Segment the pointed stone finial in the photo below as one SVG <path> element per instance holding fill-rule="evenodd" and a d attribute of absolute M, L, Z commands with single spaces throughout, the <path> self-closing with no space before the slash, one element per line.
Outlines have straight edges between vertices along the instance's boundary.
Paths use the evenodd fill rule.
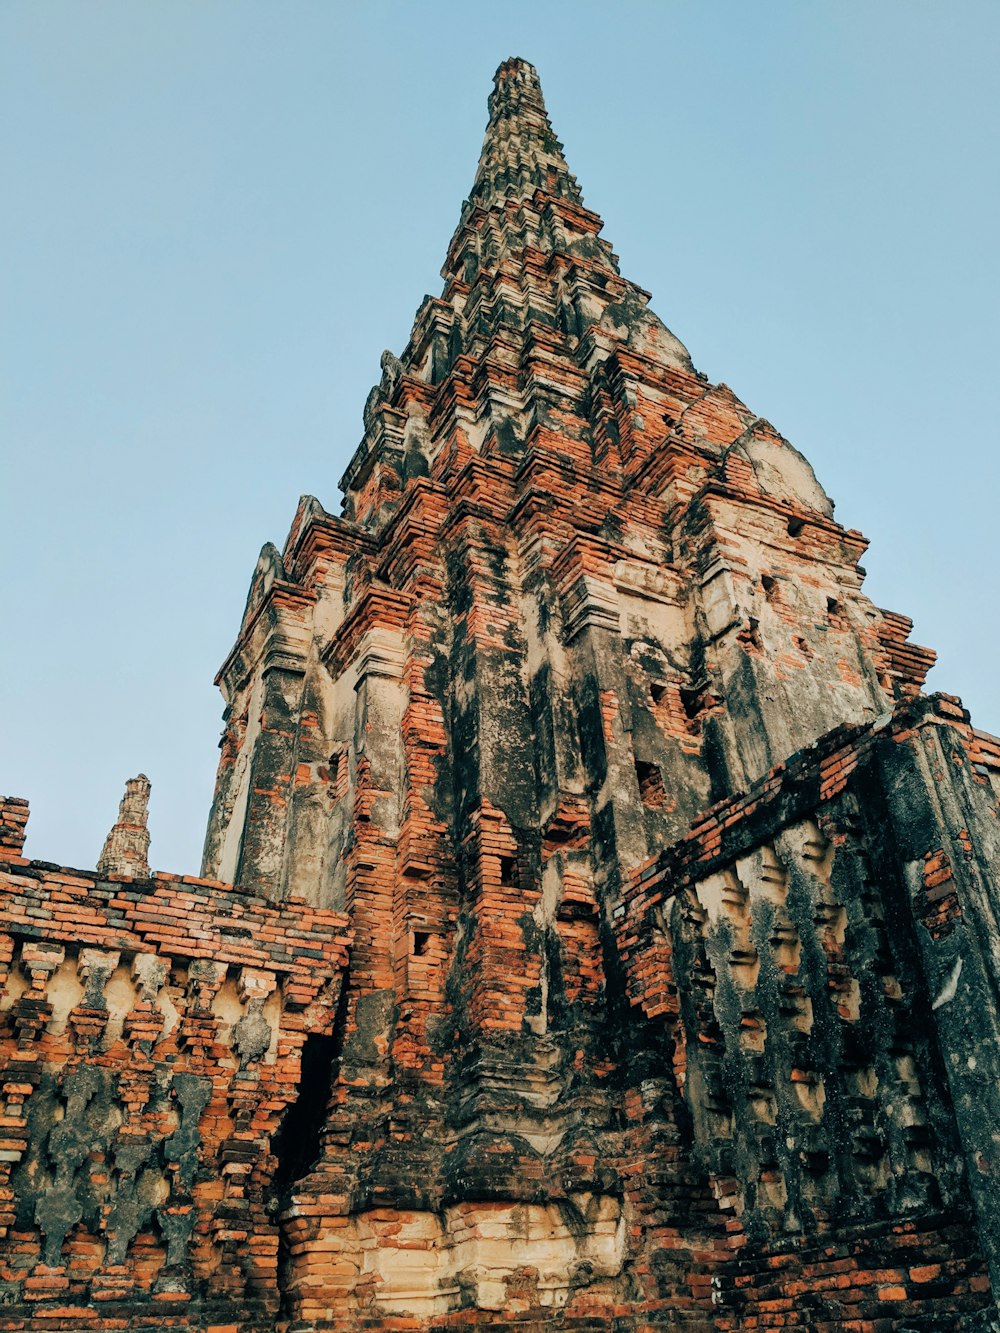
<path fill-rule="evenodd" d="M 503 62 L 497 70 L 494 89 L 489 98 L 489 120 L 474 184 L 465 211 L 477 206 L 487 208 L 506 199 L 530 198 L 537 189 L 582 204 L 580 189 L 566 163 L 561 144 L 555 135 L 548 117 L 537 73 L 534 66 L 518 57 Z"/>
<path fill-rule="evenodd" d="M 151 788 L 150 780 L 142 773 L 126 783 L 125 793 L 120 803 L 118 819 L 109 833 L 97 865 L 98 872 L 103 875 L 117 875 L 135 878 L 149 877 L 148 850 L 150 838 L 147 826 L 149 797 Z"/>

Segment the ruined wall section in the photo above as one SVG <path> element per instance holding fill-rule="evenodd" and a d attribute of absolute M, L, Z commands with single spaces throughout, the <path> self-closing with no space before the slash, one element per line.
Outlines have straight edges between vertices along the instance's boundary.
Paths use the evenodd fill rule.
<path fill-rule="evenodd" d="M 1000 1289 L 1000 994 L 1000 897 L 996 872 L 1000 861 L 1000 740 L 971 728 L 969 715 L 955 698 L 936 696 L 947 726 L 917 728 L 910 744 L 890 750 L 882 745 L 875 754 L 892 832 L 892 856 L 901 873 L 913 918 L 920 923 L 915 933 L 955 1121 L 960 1134 L 970 1189 L 980 1221 L 980 1236 L 991 1267 L 995 1291 Z"/>
<path fill-rule="evenodd" d="M 674 1075 L 690 1109 L 698 1158 L 707 1166 L 723 1208 L 738 1216 L 747 1242 L 725 1279 L 722 1327 L 783 1327 L 791 1309 L 837 1328 L 848 1318 L 933 1319 L 935 1328 L 957 1327 L 978 1308 L 991 1308 L 989 1271 L 996 1273 L 995 1133 L 999 1121 L 994 1093 L 995 906 L 972 846 L 990 855 L 997 839 L 996 745 L 971 731 L 967 715 L 946 696 L 934 696 L 867 727 L 840 728 L 741 795 L 706 810 L 689 835 L 636 874 L 619 931 L 633 1002 L 672 1034 Z M 929 799 L 963 808 L 960 819 L 920 809 Z M 781 1272 L 781 1300 L 773 1300 L 775 1271 Z M 920 828 L 920 845 L 903 845 Z"/>
<path fill-rule="evenodd" d="M 275 1213 L 281 1185 L 281 1125 L 298 1098 L 303 1046 L 332 1026 L 350 937 L 345 917 L 296 902 L 287 913 L 227 884 L 158 874 L 141 880 L 101 877 L 26 860 L 8 843 L 0 870 L 0 1068 L 2 1072 L 0 1327 L 78 1330 L 120 1321 L 131 1329 L 204 1328 L 208 1323 L 237 1325 L 248 1333 L 273 1329 L 277 1310 L 278 1236 Z M 3 810 L 27 814 L 23 803 L 5 801 Z"/>

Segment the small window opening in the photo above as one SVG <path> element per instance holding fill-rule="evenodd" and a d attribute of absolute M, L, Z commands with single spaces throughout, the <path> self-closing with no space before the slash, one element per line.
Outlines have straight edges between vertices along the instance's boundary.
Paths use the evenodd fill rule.
<path fill-rule="evenodd" d="M 679 692 L 681 704 L 686 715 L 689 720 L 694 720 L 700 715 L 704 708 L 706 696 L 706 686 L 699 686 L 694 688 L 680 688 Z"/>
<path fill-rule="evenodd" d="M 641 800 L 644 805 L 652 807 L 662 807 L 665 801 L 665 794 L 662 773 L 658 765 L 639 760 L 635 760 L 635 767 Z"/>
<path fill-rule="evenodd" d="M 738 637 L 740 641 L 759 650 L 763 650 L 763 643 L 759 628 L 759 620 L 755 617 L 748 617 L 747 626 L 739 633 Z"/>
<path fill-rule="evenodd" d="M 349 785 L 349 779 L 348 756 L 346 748 L 335 751 L 329 758 L 330 781 L 333 788 L 335 798 L 339 799 L 346 795 Z"/>
<path fill-rule="evenodd" d="M 422 956 L 426 954 L 429 943 L 431 937 L 431 933 L 427 931 L 414 931 L 412 937 L 412 955 L 416 957 Z"/>
<path fill-rule="evenodd" d="M 509 856 L 500 856 L 500 881 L 502 886 L 512 886 L 516 884 L 516 858 Z"/>
<path fill-rule="evenodd" d="M 666 690 L 666 685 L 661 682 L 651 682 L 649 687 L 651 698 L 654 704 L 658 704 L 663 700 Z"/>
<path fill-rule="evenodd" d="M 801 636 L 794 636 L 793 641 L 795 645 L 807 661 L 812 660 L 814 653 L 807 641 Z"/>
<path fill-rule="evenodd" d="M 842 610 L 842 605 L 836 598 L 827 598 L 827 611 L 830 616 L 836 616 L 841 614 Z"/>
<path fill-rule="evenodd" d="M 793 517 L 788 520 L 787 529 L 789 535 L 793 537 L 798 537 L 802 531 L 805 523 L 804 519 L 797 517 Z"/>
<path fill-rule="evenodd" d="M 765 574 L 761 578 L 761 582 L 765 595 L 769 601 L 773 599 L 777 589 L 777 580 L 772 576 Z"/>

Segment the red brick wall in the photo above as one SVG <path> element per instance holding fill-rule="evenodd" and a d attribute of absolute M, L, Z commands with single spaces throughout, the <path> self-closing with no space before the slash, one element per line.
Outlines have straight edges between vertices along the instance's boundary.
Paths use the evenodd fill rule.
<path fill-rule="evenodd" d="M 277 1306 L 278 1233 L 270 1197 L 276 1165 L 272 1139 L 296 1095 L 302 1045 L 309 1034 L 330 1031 L 349 940 L 345 918 L 294 903 L 278 909 L 219 882 L 159 875 L 149 881 L 107 880 L 14 857 L 0 873 L 0 1070 L 0 1328 L 272 1328 Z"/>

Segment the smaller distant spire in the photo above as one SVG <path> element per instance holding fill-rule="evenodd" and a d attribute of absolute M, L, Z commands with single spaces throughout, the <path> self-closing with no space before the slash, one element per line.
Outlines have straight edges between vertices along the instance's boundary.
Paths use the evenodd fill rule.
<path fill-rule="evenodd" d="M 149 798 L 152 785 L 146 775 L 140 774 L 126 783 L 125 793 L 120 803 L 118 819 L 107 836 L 97 867 L 99 874 L 125 876 L 132 878 L 149 878 L 148 853 L 150 837 L 147 827 Z"/>
<path fill-rule="evenodd" d="M 579 187 L 566 162 L 561 144 L 554 134 L 546 109 L 536 68 L 525 60 L 512 58 L 503 62 L 497 70 L 494 89 L 489 98 L 489 120 L 474 184 L 465 209 L 477 206 L 486 208 L 510 198 L 530 198 L 537 189 L 582 204 Z"/>

